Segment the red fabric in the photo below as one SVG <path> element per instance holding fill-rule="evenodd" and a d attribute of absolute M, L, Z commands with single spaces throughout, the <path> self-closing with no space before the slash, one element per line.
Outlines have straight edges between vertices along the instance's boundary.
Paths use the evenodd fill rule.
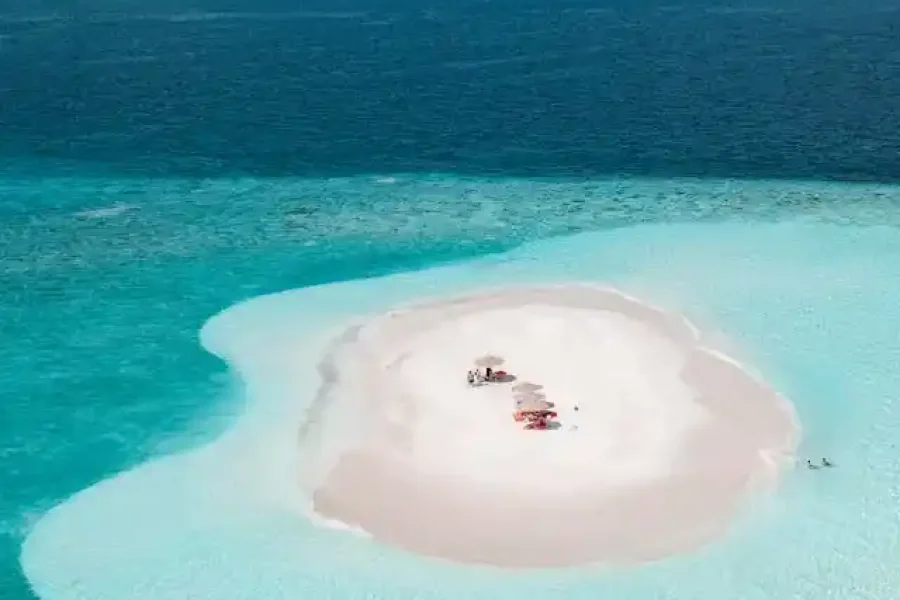
<path fill-rule="evenodd" d="M 543 410 L 539 411 L 531 411 L 525 413 L 528 418 L 534 419 L 557 418 L 558 414 L 554 411 Z"/>

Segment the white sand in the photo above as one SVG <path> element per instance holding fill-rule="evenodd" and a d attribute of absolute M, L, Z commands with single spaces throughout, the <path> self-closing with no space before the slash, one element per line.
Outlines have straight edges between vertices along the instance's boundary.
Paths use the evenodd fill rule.
<path fill-rule="evenodd" d="M 324 386 L 301 434 L 309 468 L 306 478 L 318 514 L 364 529 L 377 539 L 417 552 L 458 561 L 520 567 L 651 560 L 696 547 L 721 533 L 749 491 L 775 482 L 777 471 L 793 453 L 796 429 L 792 409 L 783 398 L 745 373 L 735 362 L 699 346 L 698 330 L 678 316 L 668 315 L 617 292 L 583 285 L 534 289 L 509 290 L 415 307 L 378 318 L 345 334 L 322 364 Z M 514 383 L 537 383 L 559 414 L 560 428 L 552 431 L 527 431 L 513 419 Z M 502 367 L 518 380 L 471 388 L 465 374 L 485 353 L 505 358 Z"/>

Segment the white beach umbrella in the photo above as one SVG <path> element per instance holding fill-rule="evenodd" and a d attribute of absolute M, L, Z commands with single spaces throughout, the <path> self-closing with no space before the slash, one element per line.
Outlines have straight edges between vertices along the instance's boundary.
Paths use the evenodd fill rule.
<path fill-rule="evenodd" d="M 528 382 L 524 382 L 514 385 L 512 388 L 513 391 L 519 393 L 532 393 L 537 391 L 543 389 L 543 386 L 541 385 Z"/>
<path fill-rule="evenodd" d="M 540 392 L 532 391 L 528 392 L 518 392 L 513 395 L 514 399 L 519 400 L 526 401 L 530 400 L 537 401 L 541 401 L 546 399 L 546 395 Z"/>
<path fill-rule="evenodd" d="M 526 401 L 521 404 L 517 408 L 522 411 L 542 411 L 551 409 L 552 407 L 547 401 L 539 400 L 533 400 L 529 401 Z"/>
<path fill-rule="evenodd" d="M 516 405 L 519 410 L 548 410 L 552 405 L 546 401 L 546 395 L 534 392 L 528 393 L 519 393 L 514 395 Z"/>
<path fill-rule="evenodd" d="M 503 358 L 495 355 L 485 355 L 476 359 L 475 364 L 479 367 L 488 367 L 493 368 L 502 365 L 505 361 Z"/>

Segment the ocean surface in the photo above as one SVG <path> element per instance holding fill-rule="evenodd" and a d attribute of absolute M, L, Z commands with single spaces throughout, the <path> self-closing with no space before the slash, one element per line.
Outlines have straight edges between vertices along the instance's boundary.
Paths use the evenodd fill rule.
<path fill-rule="evenodd" d="M 522 2 L 384 3 L 160 2 L 88 1 L 66 3 L 0 1 L 0 598 L 57 600 L 514 598 L 523 596 L 583 599 L 894 599 L 900 592 L 900 468 L 896 462 L 900 433 L 900 186 L 900 8 L 888 0 L 749 2 Z M 317 384 L 315 361 L 328 337 L 354 319 L 415 299 L 493 285 L 568 280 L 607 281 L 724 333 L 738 355 L 791 397 L 804 428 L 800 459 L 827 456 L 839 464 L 835 470 L 788 472 L 778 493 L 754 503 L 725 539 L 703 551 L 639 568 L 506 573 L 434 563 L 381 547 L 360 536 L 311 524 L 290 500 L 291 434 Z M 267 369 L 285 359 L 297 367 L 290 386 L 267 385 Z"/>

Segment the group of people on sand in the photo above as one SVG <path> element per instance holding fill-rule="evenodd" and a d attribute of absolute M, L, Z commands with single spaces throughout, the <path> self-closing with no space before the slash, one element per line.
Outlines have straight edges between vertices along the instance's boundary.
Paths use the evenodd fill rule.
<path fill-rule="evenodd" d="M 467 381 L 470 386 L 474 386 L 481 385 L 488 382 L 496 381 L 497 377 L 495 371 L 490 367 L 486 367 L 483 372 L 480 367 L 467 372 Z"/>

